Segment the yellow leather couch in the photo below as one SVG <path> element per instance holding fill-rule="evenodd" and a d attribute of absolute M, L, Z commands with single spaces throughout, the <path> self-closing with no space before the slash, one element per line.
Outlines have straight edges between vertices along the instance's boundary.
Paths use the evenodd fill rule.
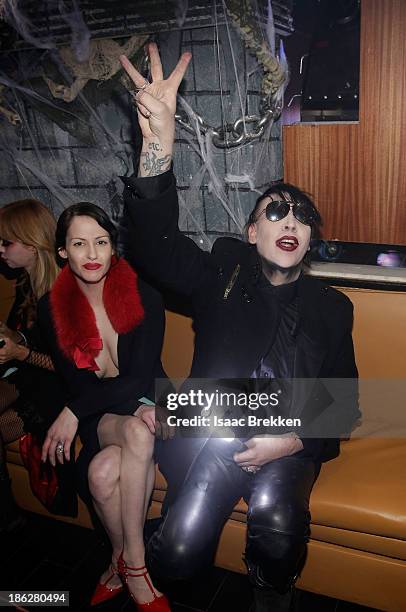
<path fill-rule="evenodd" d="M 405 379 L 406 333 L 406 292 L 356 289 L 344 289 L 355 305 L 354 337 L 357 360 L 361 378 L 366 379 L 361 385 L 362 412 L 372 414 L 369 425 L 369 435 L 343 442 L 340 457 L 324 465 L 311 497 L 311 535 L 306 562 L 297 585 L 306 590 L 354 602 L 389 612 L 406 612 L 406 438 L 401 415 L 394 412 L 394 423 L 386 422 L 381 418 L 388 408 L 375 391 L 373 379 L 385 379 L 387 386 L 392 384 L 390 379 Z M 193 335 L 190 319 L 167 312 L 167 326 L 163 356 L 164 366 L 171 377 L 180 378 L 186 375 L 190 365 L 193 347 Z M 246 506 L 241 500 L 224 528 L 217 554 L 216 562 L 219 566 L 239 572 L 246 571 L 242 561 L 245 534 Z M 26 510 L 47 513 L 31 494 L 26 472 L 22 466 L 17 444 L 11 444 L 8 450 L 8 461 L 15 494 L 19 504 Z M 158 473 L 150 514 L 158 517 L 165 489 L 165 481 Z M 78 519 L 65 519 L 83 526 L 91 527 L 88 513 L 81 503 Z"/>

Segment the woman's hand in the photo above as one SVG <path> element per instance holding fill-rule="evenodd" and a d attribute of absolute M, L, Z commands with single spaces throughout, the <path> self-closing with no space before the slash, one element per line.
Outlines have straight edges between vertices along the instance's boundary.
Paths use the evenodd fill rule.
<path fill-rule="evenodd" d="M 167 422 L 167 417 L 168 415 L 166 410 L 159 406 L 141 405 L 133 415 L 141 418 L 148 427 L 152 434 L 156 436 L 157 438 L 165 440 L 174 436 L 174 427 L 170 427 Z"/>
<path fill-rule="evenodd" d="M 290 435 L 283 437 L 253 437 L 244 443 L 248 447 L 246 451 L 234 454 L 234 460 L 241 468 L 260 467 L 272 461 L 295 453 L 303 449 L 303 445 L 301 441 L 297 436 Z"/>
<path fill-rule="evenodd" d="M 65 407 L 49 429 L 42 448 L 42 454 L 41 458 L 44 463 L 48 457 L 50 462 L 54 467 L 56 464 L 56 458 L 60 464 L 64 464 L 64 456 L 68 462 L 70 459 L 70 450 L 72 442 L 76 434 L 78 427 L 78 419 L 68 407 Z"/>
<path fill-rule="evenodd" d="M 168 424 L 168 417 L 170 416 L 170 412 L 164 407 L 157 405 L 155 408 L 155 434 L 157 438 L 164 440 L 170 439 L 174 437 L 175 433 L 175 427 Z"/>
<path fill-rule="evenodd" d="M 135 411 L 134 416 L 139 418 L 146 424 L 152 435 L 155 435 L 155 406 L 147 405 L 142 405 Z"/>
<path fill-rule="evenodd" d="M 149 43 L 148 48 L 150 60 L 152 82 L 148 83 L 145 79 L 133 66 L 126 56 L 120 56 L 121 64 L 138 90 L 135 100 L 137 106 L 139 123 L 143 136 L 144 141 L 141 155 L 140 176 L 149 176 L 159 174 L 167 169 L 170 165 L 175 131 L 175 122 L 176 100 L 177 92 L 191 58 L 191 53 L 183 53 L 177 65 L 168 78 L 164 80 L 161 61 L 157 47 L 155 43 Z"/>
<path fill-rule="evenodd" d="M 19 345 L 15 342 L 8 338 L 2 337 L 5 343 L 1 349 L 0 347 L 0 364 L 7 363 L 8 361 L 15 360 L 24 361 L 28 356 L 31 350 L 26 347 Z"/>
<path fill-rule="evenodd" d="M 0 338 L 7 338 L 11 340 L 17 344 L 22 338 L 18 332 L 11 329 L 2 321 L 0 321 Z"/>

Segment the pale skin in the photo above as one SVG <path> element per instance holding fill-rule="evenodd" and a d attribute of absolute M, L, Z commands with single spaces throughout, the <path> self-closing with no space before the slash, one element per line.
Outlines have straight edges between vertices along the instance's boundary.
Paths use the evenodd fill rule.
<path fill-rule="evenodd" d="M 300 274 L 300 265 L 309 248 L 311 235 L 311 230 L 310 226 L 300 222 L 296 219 L 291 209 L 288 215 L 279 221 L 268 222 L 264 213 L 268 203 L 272 200 L 279 200 L 279 196 L 266 196 L 259 205 L 255 216 L 257 221 L 251 224 L 248 229 L 248 239 L 251 244 L 256 244 L 259 255 L 267 260 L 272 262 L 281 268 L 274 271 L 272 275 L 268 276 L 264 266 L 264 271 L 270 281 L 274 285 L 279 285 L 297 280 Z M 297 240 L 297 248 L 291 252 L 287 252 L 279 248 L 277 244 L 277 240 L 287 236 Z M 286 269 L 297 267 L 296 272 L 287 279 Z M 289 195 L 285 194 L 286 201 L 289 201 Z"/>
<path fill-rule="evenodd" d="M 24 268 L 29 275 L 37 258 L 37 251 L 35 247 L 30 245 L 26 245 L 18 241 L 9 242 L 0 240 L 0 254 L 2 259 L 12 268 Z M 0 321 L 0 338 L 5 339 L 5 345 L 0 350 L 0 365 L 12 360 L 24 361 L 29 356 L 29 349 L 18 344 L 22 337 L 15 331 L 8 328 L 4 322 Z"/>
<path fill-rule="evenodd" d="M 153 456 L 155 425 L 155 408 L 144 405 L 135 410 L 133 415 L 104 414 L 99 423 L 97 432 L 101 450 L 93 459 L 89 468 L 89 484 L 96 510 L 112 543 L 112 563 L 115 568 L 121 551 L 127 564 L 133 567 L 145 566 L 145 555 L 143 539 L 143 527 L 155 477 Z M 104 229 L 91 217 L 77 216 L 72 219 L 67 235 L 65 248 L 59 251 L 60 256 L 66 259 L 96 316 L 96 323 L 103 342 L 103 348 L 95 359 L 100 371 L 95 373 L 101 378 L 118 376 L 117 334 L 112 326 L 104 308 L 102 296 L 105 279 L 110 267 L 113 250 L 109 237 Z M 69 461 L 70 447 L 78 428 L 78 418 L 66 406 L 49 430 L 43 448 L 42 458 L 55 464 L 56 459 L 63 463 L 63 456 Z M 153 597 L 143 578 L 128 578 L 128 585 L 136 600 L 142 603 L 151 601 Z M 108 581 L 108 587 L 113 589 L 121 586 L 121 580 L 116 574 Z M 64 443 L 64 455 L 55 453 L 59 440 Z M 104 583 L 112 573 L 109 567 L 99 579 Z M 85 269 L 87 264 L 99 265 L 99 269 Z"/>
<path fill-rule="evenodd" d="M 169 169 L 172 161 L 175 126 L 176 97 L 179 86 L 185 74 L 191 58 L 191 53 L 183 53 L 177 65 L 168 78 L 164 80 L 161 61 L 156 43 L 150 43 L 148 47 L 151 75 L 151 83 L 137 93 L 135 98 L 138 112 L 138 118 L 143 137 L 143 142 L 138 175 L 142 177 L 159 175 Z M 240 467 L 255 466 L 260 467 L 273 460 L 293 454 L 303 449 L 303 445 L 300 439 L 292 436 L 280 437 L 254 437 L 246 442 L 247 450 L 234 455 L 234 459 Z M 145 79 L 124 55 L 119 60 L 137 89 L 145 85 Z M 257 243 L 257 248 L 261 249 L 262 245 L 258 239 L 259 229 L 251 226 L 250 231 L 250 242 Z M 272 283 L 281 284 L 288 282 L 287 275 L 278 273 L 276 278 L 269 279 Z M 287 218 L 287 223 L 294 224 L 293 219 L 297 223 L 291 212 Z M 150 152 L 154 153 L 154 163 L 151 163 Z M 265 223 L 270 223 L 265 219 L 261 220 Z M 306 252 L 309 243 L 305 247 Z"/>

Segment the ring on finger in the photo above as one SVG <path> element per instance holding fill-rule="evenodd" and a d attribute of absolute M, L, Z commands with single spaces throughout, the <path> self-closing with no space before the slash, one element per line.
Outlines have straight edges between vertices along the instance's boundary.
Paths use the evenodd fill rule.
<path fill-rule="evenodd" d="M 144 79 L 144 83 L 142 86 L 138 86 L 136 85 L 134 89 L 134 93 L 133 91 L 132 94 L 134 97 L 141 91 L 144 91 L 148 85 L 150 85 L 149 81 L 146 79 Z"/>
<path fill-rule="evenodd" d="M 144 91 L 147 86 L 151 84 L 150 83 L 147 79 L 144 79 L 144 82 L 142 86 L 136 88 L 139 89 L 137 90 Z"/>
<path fill-rule="evenodd" d="M 242 467 L 241 469 L 246 472 L 252 474 L 254 474 L 260 470 L 260 467 L 258 466 L 245 466 L 247 467 Z"/>
<path fill-rule="evenodd" d="M 64 446 L 63 442 L 60 441 L 57 445 L 56 448 L 56 452 L 60 454 L 62 454 L 64 451 Z"/>

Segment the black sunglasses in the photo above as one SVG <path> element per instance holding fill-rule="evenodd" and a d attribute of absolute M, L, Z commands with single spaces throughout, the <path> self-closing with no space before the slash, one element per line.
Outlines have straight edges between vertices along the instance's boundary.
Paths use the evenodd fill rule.
<path fill-rule="evenodd" d="M 256 220 L 263 214 L 265 213 L 267 220 L 274 222 L 279 221 L 286 217 L 292 209 L 294 217 L 300 222 L 310 226 L 314 224 L 318 217 L 317 211 L 309 204 L 297 204 L 299 203 L 283 200 L 271 200 L 266 207 L 258 216 Z"/>

